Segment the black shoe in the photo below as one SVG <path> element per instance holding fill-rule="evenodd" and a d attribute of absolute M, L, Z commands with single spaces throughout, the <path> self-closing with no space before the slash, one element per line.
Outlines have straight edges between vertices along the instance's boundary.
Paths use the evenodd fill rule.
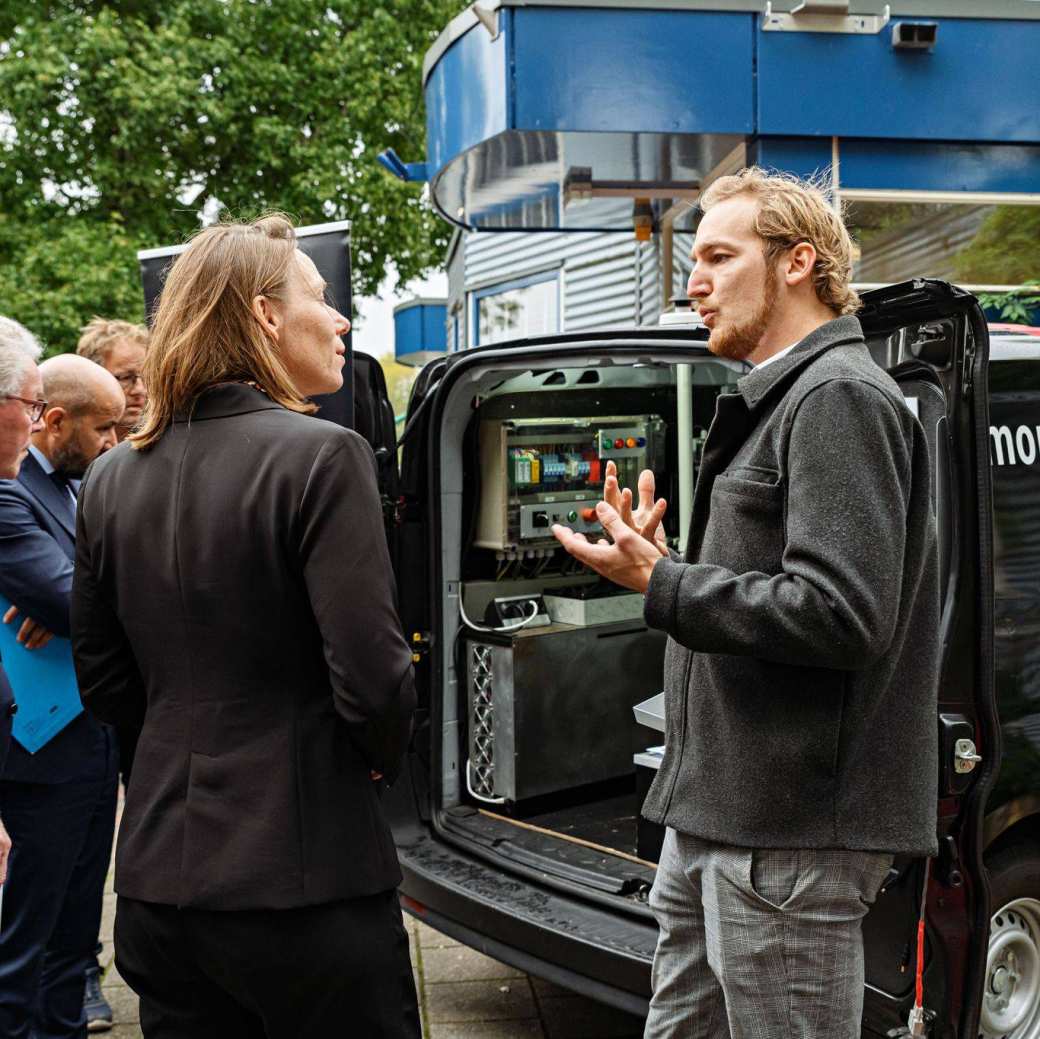
<path fill-rule="evenodd" d="M 91 967 L 86 970 L 85 978 L 84 1005 L 87 1022 L 87 1032 L 94 1033 L 109 1031 L 113 1025 L 113 1013 L 111 1007 L 102 993 L 100 972 L 97 967 Z"/>

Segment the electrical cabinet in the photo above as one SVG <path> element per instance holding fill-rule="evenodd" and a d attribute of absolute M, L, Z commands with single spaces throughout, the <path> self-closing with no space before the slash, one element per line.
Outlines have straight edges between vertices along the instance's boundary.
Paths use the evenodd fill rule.
<path fill-rule="evenodd" d="M 657 466 L 664 458 L 665 423 L 658 415 L 641 415 L 594 418 L 490 420 L 480 423 L 480 463 L 481 493 L 475 546 L 507 552 L 552 541 L 551 526 L 557 522 L 581 533 L 600 534 L 602 529 L 596 517 L 595 505 L 602 497 L 607 462 L 616 463 L 620 484 L 635 488 L 640 471 Z"/>

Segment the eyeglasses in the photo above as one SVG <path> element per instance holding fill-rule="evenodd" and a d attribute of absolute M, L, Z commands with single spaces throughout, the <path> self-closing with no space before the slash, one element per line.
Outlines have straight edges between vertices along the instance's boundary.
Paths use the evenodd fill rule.
<path fill-rule="evenodd" d="M 43 412 L 48 408 L 48 402 L 44 400 L 34 399 L 29 399 L 14 395 L 4 395 L 4 399 L 16 400 L 28 406 L 26 410 L 33 424 L 41 419 Z"/>
<path fill-rule="evenodd" d="M 132 371 L 115 375 L 116 380 L 118 381 L 124 390 L 131 390 L 139 380 L 143 388 L 145 384 L 142 373 Z"/>

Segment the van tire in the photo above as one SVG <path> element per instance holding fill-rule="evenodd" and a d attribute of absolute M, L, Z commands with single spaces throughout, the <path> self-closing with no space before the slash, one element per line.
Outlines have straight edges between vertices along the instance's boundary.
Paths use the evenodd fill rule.
<path fill-rule="evenodd" d="M 1000 850 L 987 864 L 990 887 L 991 921 L 979 1036 L 990 1039 L 1040 1039 L 1040 848 L 1031 843 L 1016 843 Z"/>

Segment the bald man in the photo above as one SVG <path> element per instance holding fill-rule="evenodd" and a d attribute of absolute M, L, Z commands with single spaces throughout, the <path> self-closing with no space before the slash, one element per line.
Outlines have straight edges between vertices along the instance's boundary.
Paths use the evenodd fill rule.
<path fill-rule="evenodd" d="M 13 841 L 0 930 L 0 1035 L 8 1039 L 87 1039 L 83 1001 L 86 970 L 92 963 L 113 836 L 118 762 L 113 731 L 84 712 L 32 756 L 13 740 L 0 782 L 0 812 Z M 78 483 L 92 459 L 114 446 L 126 399 L 118 382 L 109 372 L 83 357 L 62 354 L 39 365 L 47 405 L 16 480 L 0 480 L 0 593 L 14 605 L 3 620 L 18 627 L 19 639 L 29 648 L 42 647 L 53 635 L 68 638 Z"/>

